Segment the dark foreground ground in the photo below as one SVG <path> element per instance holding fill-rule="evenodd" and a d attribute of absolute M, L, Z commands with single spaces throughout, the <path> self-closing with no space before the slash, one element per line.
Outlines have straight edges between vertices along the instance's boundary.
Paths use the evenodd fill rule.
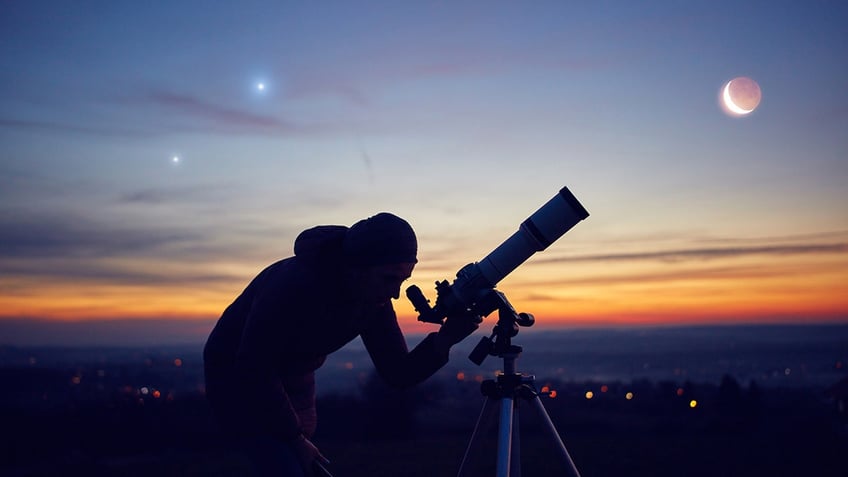
<path fill-rule="evenodd" d="M 845 416 L 839 412 L 836 401 L 817 388 L 759 388 L 754 382 L 741 385 L 728 375 L 720 383 L 658 382 L 615 383 L 577 382 L 550 383 L 557 392 L 556 397 L 542 399 L 583 477 L 637 476 L 848 476 L 848 439 Z M 188 393 L 166 395 L 156 389 L 119 389 L 105 393 L 80 393 L 55 400 L 48 393 L 61 394 L 69 382 L 63 372 L 43 370 L 35 377 L 30 370 L 0 369 L 4 395 L 0 412 L 0 476 L 248 476 L 246 461 L 226 447 L 211 417 L 200 388 Z M 319 403 L 320 426 L 315 441 L 331 461 L 336 476 L 455 476 L 482 405 L 478 382 L 436 379 L 410 392 L 391 392 L 372 377 L 366 379 L 360 392 L 323 396 Z M 530 406 L 520 406 L 523 475 L 562 475 L 550 440 L 545 437 Z M 478 468 L 476 475 L 493 475 L 495 452 L 492 440 L 484 440 L 481 452 L 472 461 Z M 71 375 L 71 386 L 81 386 Z"/>

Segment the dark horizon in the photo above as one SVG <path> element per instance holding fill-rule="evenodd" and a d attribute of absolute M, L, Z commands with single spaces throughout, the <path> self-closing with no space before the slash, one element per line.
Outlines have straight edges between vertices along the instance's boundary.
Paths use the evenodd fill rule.
<path fill-rule="evenodd" d="M 654 381 L 685 380 L 716 383 L 725 375 L 733 376 L 742 382 L 755 381 L 764 386 L 825 387 L 832 385 L 848 374 L 848 325 L 758 325 L 678 326 L 545 330 L 523 329 L 512 341 L 524 348 L 518 361 L 518 371 L 531 373 L 545 379 L 580 381 L 634 382 L 643 379 Z M 149 359 L 169 361 L 178 358 L 187 364 L 200 365 L 203 339 L 190 342 L 122 345 L 113 343 L 90 346 L 68 345 L 14 346 L 0 344 L 0 367 L 64 369 L 101 363 L 136 365 Z M 319 392 L 349 391 L 365 373 L 371 373 L 373 366 L 360 340 L 355 340 L 328 358 L 324 367 L 318 372 Z M 438 373 L 447 380 L 462 375 L 467 381 L 493 376 L 501 367 L 500 358 L 490 356 L 478 367 L 467 358 L 471 350 L 488 331 L 485 326 L 475 335 L 454 348 L 449 363 Z M 424 336 L 412 335 L 406 339 L 412 347 Z"/>
<path fill-rule="evenodd" d="M 535 374 L 537 390 L 549 385 L 558 395 L 542 399 L 582 475 L 600 477 L 626 474 L 638 477 L 734 475 L 739 476 L 810 475 L 842 477 L 840 466 L 844 461 L 846 418 L 833 391 L 848 378 L 848 327 L 753 327 L 573 330 L 556 333 L 520 333 L 515 341 L 526 348 L 518 361 L 518 371 Z M 0 438 L 0 472 L 29 476 L 88 475 L 245 476 L 245 462 L 227 447 L 205 401 L 200 346 L 165 345 L 149 348 L 16 348 L 0 346 L 0 379 L 6 391 L 0 395 L 0 417 L 8 430 Z M 425 383 L 405 391 L 390 390 L 376 375 L 362 346 L 351 346 L 332 355 L 317 375 L 321 424 L 314 440 L 331 460 L 334 474 L 346 476 L 406 475 L 411 476 L 454 475 L 482 404 L 479 381 L 492 378 L 500 359 L 490 356 L 479 368 L 465 358 L 473 339 L 453 353 L 449 364 Z M 522 462 L 527 476 L 552 472 L 554 463 L 534 413 L 521 413 Z M 652 372 L 624 380 L 633 369 Z M 480 457 L 479 465 L 489 465 L 492 455 Z M 766 380 L 750 379 L 752 369 Z M 828 379 L 819 379 L 830 363 Z"/>
<path fill-rule="evenodd" d="M 126 319 L 122 318 L 95 320 L 57 320 L 36 318 L 0 319 L 0 346 L 23 347 L 69 347 L 74 348 L 97 347 L 141 347 L 183 345 L 188 346 L 204 343 L 218 317 L 206 319 L 155 318 Z M 701 329 L 784 328 L 792 329 L 825 327 L 848 328 L 848 316 L 842 320 L 813 320 L 806 322 L 787 322 L 781 321 L 769 322 L 751 321 L 729 322 L 622 324 L 605 323 L 591 324 L 581 323 L 570 325 L 538 325 L 532 328 L 522 328 L 521 335 L 551 332 L 585 331 L 642 330 L 682 329 L 687 330 Z M 493 317 L 487 317 L 476 334 L 480 336 L 487 335 L 497 320 Z M 424 331 L 405 333 L 410 341 L 416 341 L 431 331 L 425 325 Z"/>

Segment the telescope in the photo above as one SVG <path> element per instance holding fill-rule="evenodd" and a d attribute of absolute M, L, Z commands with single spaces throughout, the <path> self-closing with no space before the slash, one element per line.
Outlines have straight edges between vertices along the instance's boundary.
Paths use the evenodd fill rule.
<path fill-rule="evenodd" d="M 520 474 L 520 452 L 513 458 L 512 453 L 519 448 L 516 431 L 518 422 L 518 399 L 530 401 L 541 416 L 546 429 L 556 445 L 568 476 L 581 477 L 539 398 L 540 393 L 535 389 L 533 376 L 516 373 L 515 362 L 522 350 L 522 346 L 514 345 L 511 340 L 518 332 L 519 326 L 532 326 L 535 320 L 531 314 L 516 312 L 503 293 L 493 287 L 535 253 L 545 249 L 589 214 L 567 187 L 563 187 L 558 193 L 522 223 L 517 231 L 480 261 L 466 265 L 458 271 L 452 285 L 446 281 L 436 282 L 437 300 L 433 307 L 415 284 L 407 288 L 406 293 L 419 315 L 418 321 L 443 324 L 445 319 L 486 316 L 497 309 L 499 318 L 491 336 L 482 338 L 469 356 L 470 360 L 479 366 L 487 356 L 497 356 L 503 359 L 503 372 L 494 380 L 483 381 L 481 388 L 486 400 L 459 471 L 460 477 L 473 474 L 466 472 L 466 464 L 474 453 L 481 448 L 479 441 L 485 416 L 494 416 L 493 402 L 500 401 L 496 470 L 498 477 Z"/>
<path fill-rule="evenodd" d="M 445 317 L 469 314 L 487 316 L 502 305 L 503 294 L 493 293 L 495 285 L 535 253 L 544 250 L 578 223 L 590 215 L 566 186 L 523 222 L 515 233 L 480 261 L 468 264 L 459 270 L 452 285 L 446 281 L 436 282 L 437 300 L 433 307 L 417 285 L 407 287 L 406 294 L 418 313 L 418 321 L 443 324 Z M 523 314 L 527 319 L 532 320 L 532 315 Z"/>

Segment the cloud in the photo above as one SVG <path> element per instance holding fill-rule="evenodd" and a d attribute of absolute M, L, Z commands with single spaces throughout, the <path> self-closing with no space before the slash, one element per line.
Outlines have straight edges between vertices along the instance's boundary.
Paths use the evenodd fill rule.
<path fill-rule="evenodd" d="M 533 261 L 538 264 L 568 262 L 635 261 L 650 261 L 677 262 L 695 260 L 706 260 L 739 257 L 756 255 L 760 256 L 765 255 L 780 256 L 806 254 L 839 254 L 848 252 L 848 243 L 827 243 L 825 244 L 805 244 L 771 245 L 736 247 L 697 248 L 626 253 L 598 254 L 591 254 L 567 257 L 543 258 Z"/>
<path fill-rule="evenodd" d="M 26 262 L 12 262 L 3 264 L 3 275 L 15 278 L 3 284 L 4 293 L 11 295 L 30 293 L 34 290 L 32 280 L 25 280 L 21 278 L 37 279 L 39 288 L 49 284 L 105 284 L 113 285 L 198 286 L 208 287 L 218 283 L 227 285 L 244 279 L 242 275 L 202 271 L 190 265 L 171 267 L 142 268 L 153 260 L 133 264 L 124 262 L 118 265 L 108 260 L 82 260 L 70 258 L 47 258 L 31 260 Z M 167 260 L 172 266 L 174 261 Z"/>
<path fill-rule="evenodd" d="M 121 195 L 117 199 L 118 203 L 128 205 L 191 204 L 204 204 L 211 203 L 216 204 L 231 197 L 238 192 L 236 184 L 220 183 L 213 184 L 199 184 L 190 186 L 172 187 L 150 187 L 131 191 Z"/>
<path fill-rule="evenodd" d="M 621 61 L 612 58 L 584 57 L 554 57 L 539 50 L 499 49 L 494 53 L 486 49 L 453 47 L 446 49 L 433 47 L 432 51 L 424 51 L 423 55 L 400 53 L 419 50 L 415 45 L 393 45 L 381 49 L 363 52 L 311 70 L 299 71 L 292 75 L 287 92 L 290 97 L 298 99 L 320 96 L 336 97 L 358 106 L 374 105 L 373 96 L 383 90 L 397 86 L 402 86 L 424 81 L 464 80 L 477 77 L 493 78 L 516 71 L 529 71 L 538 70 L 582 72 L 608 69 Z M 370 64 L 368 69 L 355 68 L 356 64 Z M 376 55 L 383 60 L 376 63 L 370 60 Z"/>
<path fill-rule="evenodd" d="M 200 320 L 170 319 L 166 318 L 94 320 L 90 321 L 62 321 L 34 318 L 5 318 L 0 320 L 0 345 L 12 343 L 16 346 L 119 346 L 178 345 L 195 345 L 199 350 L 214 325 L 214 319 Z"/>
<path fill-rule="evenodd" d="M 46 282 L 52 279 L 59 281 L 106 282 L 112 284 L 193 284 L 225 282 L 245 278 L 237 275 L 235 263 L 252 263 L 267 260 L 279 246 L 280 236 L 295 235 L 294 227 L 270 221 L 263 215 L 240 214 L 230 218 L 219 209 L 221 188 L 196 186 L 187 188 L 149 188 L 127 193 L 116 198 L 118 209 L 80 210 L 62 206 L 49 210 L 30 207 L 0 207 L 0 280 L 5 280 L 3 287 L 7 289 L 19 283 L 21 289 L 32 277 Z"/>
<path fill-rule="evenodd" d="M 810 270 L 802 266 L 779 266 L 771 265 L 766 267 L 759 266 L 731 266 L 707 268 L 690 268 L 649 272 L 607 272 L 602 275 L 578 276 L 553 280 L 542 280 L 530 281 L 523 283 L 524 286 L 533 287 L 552 287 L 582 285 L 594 286 L 598 285 L 607 286 L 621 284 L 665 284 L 689 280 L 719 280 L 732 279 L 755 280 L 772 278 L 778 275 L 791 275 L 801 273 L 806 273 Z"/>
<path fill-rule="evenodd" d="M 297 135 L 302 134 L 317 134 L 339 130 L 337 125 L 300 123 L 273 116 L 255 113 L 239 107 L 227 106 L 193 95 L 158 89 L 144 91 L 118 97 L 88 99 L 103 102 L 110 108 L 105 116 L 94 116 L 82 110 L 54 111 L 49 119 L 40 118 L 28 119 L 10 117 L 0 118 L 0 130 L 4 129 L 43 133 L 77 134 L 125 138 L 145 138 L 182 132 L 196 133 Z M 70 114 L 74 119 L 61 119 Z"/>
<path fill-rule="evenodd" d="M 205 228 L 189 225 L 182 227 L 159 227 L 137 223 L 126 225 L 93 219 L 75 212 L 21 212 L 0 210 L 0 277 L 37 277 L 42 280 L 48 280 L 52 277 L 59 280 L 106 281 L 113 283 L 167 283 L 194 280 L 219 281 L 229 278 L 209 271 L 200 271 L 189 264 L 206 260 L 220 250 L 209 250 L 215 247 L 207 242 L 209 235 Z M 186 263 L 179 274 L 173 274 L 174 264 Z M 3 287 L 14 286 L 16 279 Z M 168 266 L 153 267 L 157 262 Z"/>
<path fill-rule="evenodd" d="M 274 117 L 257 114 L 235 108 L 222 106 L 191 95 L 158 90 L 154 90 L 138 98 L 142 102 L 147 102 L 165 107 L 173 112 L 180 113 L 186 116 L 205 120 L 212 123 L 237 129 L 244 128 L 256 130 L 280 130 L 293 131 L 299 129 L 292 124 Z"/>
<path fill-rule="evenodd" d="M 0 211 L 0 258 L 90 257 L 103 257 L 132 254 L 142 254 L 159 248 L 166 244 L 197 240 L 202 236 L 198 233 L 187 230 L 167 230 L 147 229 L 139 227 L 123 227 L 100 223 L 74 213 L 56 213 L 24 214 L 11 211 Z"/>
<path fill-rule="evenodd" d="M 153 135 L 152 131 L 146 131 L 142 129 L 135 129 L 115 125 L 115 123 L 108 125 L 85 124 L 56 121 L 11 119 L 0 118 L 0 129 L 8 129 L 21 130 L 33 132 L 46 133 L 80 134 L 91 135 L 121 137 L 121 138 L 138 137 L 147 137 Z"/>

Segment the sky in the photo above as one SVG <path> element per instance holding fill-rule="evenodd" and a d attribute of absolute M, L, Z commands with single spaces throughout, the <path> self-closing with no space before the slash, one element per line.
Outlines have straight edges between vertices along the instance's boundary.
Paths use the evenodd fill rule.
<path fill-rule="evenodd" d="M 544 251 L 537 253 L 497 284 L 517 310 L 535 314 L 538 329 L 576 326 L 848 322 L 848 126 L 848 3 L 837 1 L 722 1 L 255 2 L 10 1 L 0 5 L 0 246 L 0 343 L 20 344 L 51 333 L 60 340 L 70 324 L 108 324 L 106 337 L 138 332 L 203 336 L 258 270 L 290 254 L 297 233 L 318 224 L 350 224 L 383 210 L 409 220 L 419 238 L 419 264 L 410 280 L 434 299 L 433 283 L 486 256 L 565 185 L 592 214 Z M 719 103 L 722 87 L 736 76 L 755 79 L 763 94 L 757 109 L 744 116 L 728 116 Z M 433 325 L 419 324 L 404 297 L 395 303 L 405 332 L 429 331 Z"/>

